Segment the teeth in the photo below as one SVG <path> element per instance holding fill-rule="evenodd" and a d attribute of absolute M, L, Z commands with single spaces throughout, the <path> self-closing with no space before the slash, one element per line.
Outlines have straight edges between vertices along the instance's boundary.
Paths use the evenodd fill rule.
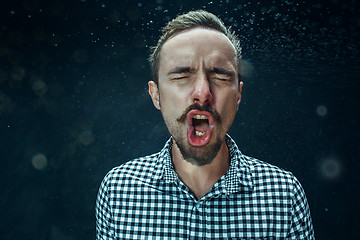
<path fill-rule="evenodd" d="M 203 115 L 196 115 L 192 118 L 197 119 L 207 119 L 207 117 Z"/>
<path fill-rule="evenodd" d="M 206 132 L 195 131 L 195 135 L 200 136 L 206 135 L 205 134 Z"/>

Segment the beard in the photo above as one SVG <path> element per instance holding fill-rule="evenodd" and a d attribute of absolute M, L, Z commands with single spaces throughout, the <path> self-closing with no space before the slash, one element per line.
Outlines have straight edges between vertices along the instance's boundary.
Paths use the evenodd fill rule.
<path fill-rule="evenodd" d="M 198 147 L 193 146 L 188 142 L 187 137 L 186 130 L 184 134 L 181 127 L 176 126 L 176 123 L 185 124 L 187 115 L 191 110 L 196 109 L 202 111 L 206 111 L 212 114 L 213 117 L 218 126 L 221 126 L 221 119 L 219 114 L 209 105 L 201 106 L 197 104 L 193 104 L 187 108 L 181 116 L 175 122 L 171 119 L 167 119 L 163 114 L 163 116 L 165 123 L 170 134 L 173 138 L 176 144 L 179 149 L 182 156 L 186 161 L 194 165 L 199 166 L 203 166 L 211 163 L 217 155 L 221 147 L 225 140 L 225 136 L 222 138 L 218 136 L 216 137 L 214 142 L 210 142 L 204 146 Z M 215 135 L 215 132 L 211 133 Z"/>
<path fill-rule="evenodd" d="M 186 161 L 194 165 L 199 166 L 203 166 L 209 164 L 211 164 L 214 159 L 218 153 L 223 143 L 223 139 L 222 141 L 219 137 L 217 137 L 215 142 L 211 144 L 210 143 L 205 146 L 199 147 L 195 147 L 187 143 L 187 140 L 181 139 L 176 139 L 173 135 L 173 138 L 180 151 L 181 154 Z"/>

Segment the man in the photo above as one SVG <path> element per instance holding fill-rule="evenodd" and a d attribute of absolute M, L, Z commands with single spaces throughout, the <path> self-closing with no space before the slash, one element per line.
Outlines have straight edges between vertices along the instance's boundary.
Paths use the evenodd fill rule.
<path fill-rule="evenodd" d="M 240 79 L 240 69 L 241 57 L 239 40 L 216 16 L 205 11 L 199 10 L 180 15 L 168 23 L 156 47 L 152 48 L 150 60 L 155 80 L 149 82 L 149 93 L 155 107 L 160 110 L 171 137 L 159 153 L 133 160 L 111 170 L 104 179 L 99 190 L 97 201 L 97 239 L 301 239 L 314 239 L 313 230 L 308 204 L 303 190 L 300 184 L 292 174 L 277 167 L 242 154 L 235 143 L 227 133 L 233 121 L 240 102 L 243 83 Z"/>

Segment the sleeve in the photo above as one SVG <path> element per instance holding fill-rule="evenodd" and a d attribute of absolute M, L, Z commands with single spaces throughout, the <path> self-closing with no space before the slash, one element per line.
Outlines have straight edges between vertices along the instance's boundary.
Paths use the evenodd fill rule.
<path fill-rule="evenodd" d="M 111 209 L 109 201 L 107 184 L 108 176 L 106 176 L 102 182 L 98 192 L 96 203 L 96 239 L 99 240 L 111 239 L 115 239 L 113 227 L 113 221 Z"/>
<path fill-rule="evenodd" d="M 305 193 L 299 181 L 293 176 L 293 182 L 292 205 L 292 213 L 291 211 L 292 217 L 291 228 L 287 238 L 290 239 L 295 239 L 297 240 L 302 239 L 311 240 L 315 239 L 311 216 L 309 206 L 306 198 Z"/>

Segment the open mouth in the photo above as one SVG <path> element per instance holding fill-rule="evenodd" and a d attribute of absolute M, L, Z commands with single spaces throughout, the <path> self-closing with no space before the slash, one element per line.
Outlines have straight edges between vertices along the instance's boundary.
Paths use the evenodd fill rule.
<path fill-rule="evenodd" d="M 206 145 L 209 141 L 212 133 L 213 127 L 214 118 L 213 117 L 210 113 L 206 111 L 193 110 L 188 113 L 187 118 L 187 124 L 188 126 L 187 131 L 187 135 L 189 143 L 194 146 L 202 146 Z"/>

